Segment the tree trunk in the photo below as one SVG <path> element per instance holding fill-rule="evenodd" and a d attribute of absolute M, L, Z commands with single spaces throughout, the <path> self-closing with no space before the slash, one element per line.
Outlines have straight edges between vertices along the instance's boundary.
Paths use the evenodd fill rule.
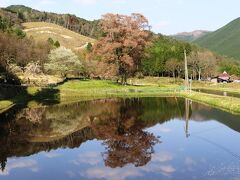
<path fill-rule="evenodd" d="M 176 78 L 175 73 L 174 71 L 173 74 L 174 82 L 176 82 Z"/>
<path fill-rule="evenodd" d="M 199 69 L 198 74 L 199 75 L 198 80 L 201 81 L 201 69 Z"/>
<path fill-rule="evenodd" d="M 122 85 L 126 85 L 127 83 L 127 75 L 125 74 L 124 73 L 121 77 L 121 83 Z"/>

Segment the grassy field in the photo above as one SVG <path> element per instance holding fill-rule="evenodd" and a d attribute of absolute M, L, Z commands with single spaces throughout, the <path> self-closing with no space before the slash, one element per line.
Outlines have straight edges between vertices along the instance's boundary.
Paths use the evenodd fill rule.
<path fill-rule="evenodd" d="M 92 80 L 88 81 L 71 81 L 59 86 L 61 101 L 72 101 L 76 99 L 80 99 L 83 97 L 117 97 L 115 96 L 122 97 L 129 97 L 136 96 L 134 97 L 147 96 L 164 96 L 173 95 L 178 91 L 180 91 L 180 86 L 176 86 L 172 87 L 172 86 L 166 84 L 165 86 L 149 85 L 133 85 L 123 86 L 111 81 L 104 81 Z"/>
<path fill-rule="evenodd" d="M 99 98 L 118 97 L 165 97 L 170 96 L 183 97 L 188 98 L 195 101 L 213 106 L 228 111 L 236 113 L 240 113 L 240 98 L 226 97 L 196 92 L 189 93 L 184 91 L 183 82 L 182 80 L 175 80 L 167 78 L 151 78 L 149 77 L 144 79 L 129 79 L 129 83 L 133 85 L 124 86 L 120 85 L 115 82 L 104 80 L 88 80 L 82 81 L 76 80 L 67 82 L 55 88 L 51 89 L 43 89 L 34 87 L 30 87 L 27 89 L 27 93 L 15 97 L 11 100 L 7 101 L 0 101 L 0 109 L 4 109 L 12 104 L 11 101 L 16 103 L 20 102 L 29 101 L 25 104 L 28 106 L 37 106 L 41 104 L 47 100 L 54 100 L 58 103 L 67 103 L 77 101 L 93 99 Z M 194 85 L 196 88 L 203 87 L 208 88 L 212 86 L 212 88 L 225 89 L 233 87 L 240 88 L 238 84 L 235 85 L 233 84 L 220 85 L 206 84 L 202 82 L 195 82 Z"/>
<path fill-rule="evenodd" d="M 24 30 L 27 34 L 28 37 L 32 36 L 35 40 L 40 41 L 47 41 L 50 36 L 54 41 L 59 41 L 61 45 L 62 46 L 75 50 L 81 49 L 83 47 L 88 43 L 94 43 L 95 41 L 94 39 L 84 36 L 74 32 L 62 27 L 55 24 L 42 22 L 31 22 L 27 23 L 23 23 Z"/>

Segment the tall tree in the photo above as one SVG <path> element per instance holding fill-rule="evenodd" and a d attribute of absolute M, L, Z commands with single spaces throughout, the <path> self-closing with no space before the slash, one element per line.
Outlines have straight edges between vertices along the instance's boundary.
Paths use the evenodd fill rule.
<path fill-rule="evenodd" d="M 142 57 L 143 58 L 144 54 L 144 50 L 146 46 L 150 40 L 150 35 L 149 31 L 148 31 L 150 27 L 147 19 L 143 15 L 139 14 L 133 14 L 130 16 L 114 14 L 107 14 L 103 16 L 103 17 L 100 23 L 105 35 L 98 43 L 96 43 L 93 49 L 93 53 L 99 58 L 99 60 L 104 62 L 108 64 L 114 64 L 117 68 L 116 75 L 121 76 L 121 84 L 126 84 L 128 77 L 134 73 L 139 69 L 141 62 Z"/>
<path fill-rule="evenodd" d="M 171 59 L 167 61 L 165 67 L 166 70 L 171 73 L 174 78 L 176 77 L 176 72 L 179 66 L 179 61 L 176 59 Z"/>
<path fill-rule="evenodd" d="M 212 52 L 205 50 L 196 50 L 191 53 L 189 57 L 189 64 L 194 76 L 194 80 L 195 79 L 201 80 L 202 77 L 206 78 L 214 76 L 216 73 L 216 67 L 218 59 L 217 58 Z M 198 76 L 196 79 L 195 74 L 199 75 Z"/>

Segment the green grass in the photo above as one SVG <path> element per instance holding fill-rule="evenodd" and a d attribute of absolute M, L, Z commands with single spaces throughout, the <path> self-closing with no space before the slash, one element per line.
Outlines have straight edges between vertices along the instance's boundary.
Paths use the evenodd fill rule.
<path fill-rule="evenodd" d="M 16 97 L 12 101 L 16 103 L 26 101 L 28 106 L 38 106 L 40 101 L 46 99 L 55 100 L 54 97 L 59 97 L 59 103 L 67 103 L 77 101 L 89 100 L 94 99 L 114 97 L 169 97 L 167 96 L 176 97 L 183 97 L 191 99 L 191 100 L 210 105 L 228 111 L 236 113 L 240 113 L 240 98 L 225 97 L 216 95 L 212 95 L 203 93 L 193 92 L 190 94 L 184 91 L 182 85 L 183 81 L 177 81 L 177 83 L 172 83 L 173 79 L 165 78 L 150 78 L 150 77 L 141 80 L 137 79 L 129 79 L 133 85 L 123 86 L 111 81 L 103 80 L 87 80 L 83 81 L 77 80 L 67 82 L 59 86 L 54 89 L 60 96 L 56 95 L 52 96 L 47 90 L 45 93 L 41 93 L 42 89 L 34 87 L 29 87 L 27 90 L 28 94 L 22 94 Z M 215 88 L 224 88 L 228 88 L 236 86 L 240 89 L 240 85 L 236 84 L 219 85 L 207 84 L 206 83 L 205 87 L 203 82 L 195 82 L 194 85 L 196 87 L 203 87 L 208 88 L 212 86 Z M 6 104 L 11 101 L 4 102 L 0 101 L 3 104 L 2 107 L 6 107 L 12 104 Z"/>
<path fill-rule="evenodd" d="M 180 97 L 185 97 L 197 102 L 209 105 L 213 107 L 219 108 L 226 111 L 233 113 L 235 113 L 240 114 L 240 98 L 227 97 L 223 96 L 214 95 L 202 93 L 194 92 L 190 93 L 192 94 L 186 93 L 181 93 Z"/>
<path fill-rule="evenodd" d="M 31 22 L 27 23 L 23 23 L 24 30 L 27 34 L 28 37 L 32 36 L 35 40 L 40 41 L 47 41 L 50 36 L 54 41 L 59 41 L 61 45 L 62 46 L 75 50 L 81 49 L 82 46 L 86 45 L 86 43 L 94 43 L 95 41 L 94 39 L 84 36 L 74 32 L 62 27 L 55 24 L 42 22 Z"/>
<path fill-rule="evenodd" d="M 240 18 L 238 18 L 220 29 L 194 41 L 194 42 L 202 47 L 207 48 L 221 55 L 224 55 L 238 59 L 240 59 L 240 53 L 239 49 L 240 45 Z"/>
<path fill-rule="evenodd" d="M 119 84 L 115 83 L 111 81 L 105 81 L 91 80 L 89 81 L 74 81 L 68 82 L 58 87 L 60 91 L 61 101 L 71 100 L 72 101 L 74 99 L 78 99 L 82 97 L 117 97 L 115 96 L 122 97 L 129 97 L 136 96 L 134 97 L 142 96 L 146 96 L 171 95 L 180 90 L 180 86 L 177 86 L 177 85 L 173 87 L 169 86 L 151 86 L 147 85 L 135 86 L 133 85 L 123 86 Z"/>

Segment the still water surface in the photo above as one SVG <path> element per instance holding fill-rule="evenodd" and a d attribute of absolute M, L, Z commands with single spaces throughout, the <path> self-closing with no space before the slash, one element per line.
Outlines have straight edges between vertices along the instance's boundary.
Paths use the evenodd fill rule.
<path fill-rule="evenodd" d="M 26 109 L 19 107 L 0 115 L 0 158 L 1 164 L 0 179 L 20 179 L 29 180 L 56 179 L 60 180 L 67 179 L 152 179 L 240 179 L 240 117 L 226 112 L 183 99 L 171 98 L 142 98 L 138 99 L 109 99 L 81 102 L 73 104 L 52 106 Z"/>
<path fill-rule="evenodd" d="M 200 92 L 210 94 L 224 96 L 233 97 L 240 98 L 240 94 L 238 93 L 228 92 L 219 90 L 218 92 L 218 90 L 214 90 L 202 89 L 196 89 L 193 91 Z"/>

